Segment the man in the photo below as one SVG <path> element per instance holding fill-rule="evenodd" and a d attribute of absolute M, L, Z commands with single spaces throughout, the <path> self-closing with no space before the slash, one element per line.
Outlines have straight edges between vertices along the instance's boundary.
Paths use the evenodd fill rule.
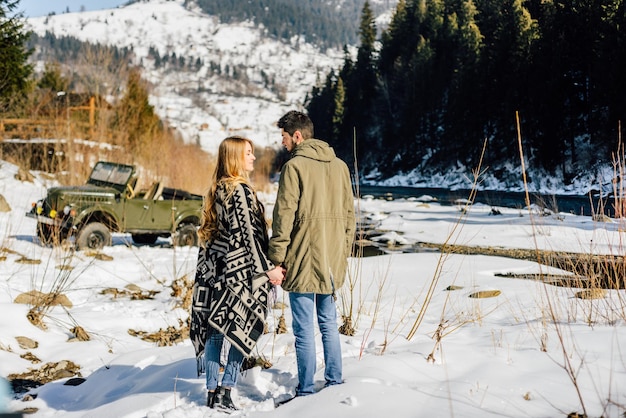
<path fill-rule="evenodd" d="M 313 138 L 315 128 L 310 118 L 302 112 L 289 111 L 276 124 L 281 129 L 282 143 L 291 154 L 291 158 L 282 168 L 278 192 L 273 214 L 272 231 L 269 247 L 269 258 L 277 266 L 282 265 L 286 270 L 286 277 L 277 281 L 289 295 L 292 314 L 299 382 L 295 396 L 305 396 L 315 392 L 314 379 L 316 360 L 314 320 L 316 315 L 322 338 L 325 368 L 324 378 L 326 386 L 342 383 L 342 359 L 337 320 L 336 293 L 343 284 L 355 231 L 354 202 L 348 166 L 336 156 L 333 149 L 325 142 Z"/>

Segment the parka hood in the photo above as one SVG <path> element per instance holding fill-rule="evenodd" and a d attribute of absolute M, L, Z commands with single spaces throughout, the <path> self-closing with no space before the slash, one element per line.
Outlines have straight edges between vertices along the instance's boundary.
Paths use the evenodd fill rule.
<path fill-rule="evenodd" d="M 324 162 L 329 162 L 336 158 L 336 155 L 332 147 L 329 146 L 327 142 L 315 139 L 307 139 L 296 146 L 292 152 L 292 157 L 300 156 Z"/>
<path fill-rule="evenodd" d="M 305 293 L 332 294 L 344 285 L 347 268 L 347 260 L 350 255 L 355 234 L 354 198 L 348 166 L 340 159 L 335 156 L 335 152 L 326 142 L 312 138 L 302 142 L 292 150 L 291 157 L 282 167 L 272 218 L 272 235 L 267 255 L 274 265 L 282 264 L 287 271 L 281 287 L 288 292 Z"/>

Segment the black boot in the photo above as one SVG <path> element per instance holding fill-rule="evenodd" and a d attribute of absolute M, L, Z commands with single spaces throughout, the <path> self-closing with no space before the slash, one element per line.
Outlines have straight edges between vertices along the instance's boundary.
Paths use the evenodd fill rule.
<path fill-rule="evenodd" d="M 218 392 L 217 390 L 212 392 L 210 391 L 208 392 L 207 397 L 207 402 L 206 406 L 211 407 L 209 408 L 214 408 L 216 401 Z"/>
<path fill-rule="evenodd" d="M 231 389 L 229 388 L 222 388 L 220 392 L 220 397 L 219 401 L 220 405 L 223 409 L 230 410 L 238 410 L 238 409 L 234 404 L 231 397 Z"/>

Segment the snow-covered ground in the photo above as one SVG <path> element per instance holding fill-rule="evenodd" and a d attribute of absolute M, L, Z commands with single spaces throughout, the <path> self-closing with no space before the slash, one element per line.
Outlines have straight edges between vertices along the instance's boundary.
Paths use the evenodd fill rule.
<path fill-rule="evenodd" d="M 275 408 L 273 404 L 294 394 L 297 373 L 289 308 L 284 309 L 288 333 L 268 333 L 261 340 L 256 354 L 272 363 L 268 369 L 257 367 L 245 371 L 233 397 L 240 410 L 231 416 L 262 417 L 564 417 L 574 411 L 591 417 L 622 417 L 626 411 L 626 291 L 609 290 L 599 299 L 579 299 L 578 288 L 560 287 L 533 280 L 500 277 L 504 274 L 564 273 L 534 262 L 480 255 L 442 255 L 436 252 L 406 253 L 394 249 L 417 241 L 512 248 L 536 248 L 593 253 L 624 254 L 624 228 L 618 220 L 602 223 L 571 214 L 533 215 L 526 209 L 497 208 L 501 214 L 496 216 L 489 206 L 477 205 L 467 208 L 465 217 L 460 206 L 443 206 L 427 198 L 393 201 L 365 197 L 355 202 L 367 221 L 378 223 L 379 240 L 390 242 L 387 255 L 350 259 L 353 292 L 345 286 L 339 300 L 342 316 L 351 303 L 356 334 L 341 337 L 345 382 Z M 8 411 L 30 410 L 33 417 L 134 417 L 163 418 L 223 416 L 221 412 L 206 408 L 204 377 L 197 377 L 193 348 L 188 339 L 165 348 L 140 338 L 142 334 L 179 327 L 189 316 L 171 287 L 177 279 L 193 277 L 198 248 L 172 248 L 167 240 L 159 240 L 155 246 L 134 246 L 126 235 L 114 235 L 114 243 L 98 255 L 42 246 L 35 237 L 35 221 L 24 216 L 31 203 L 44 195 L 49 181 L 38 175 L 33 182 L 16 181 L 17 167 L 0 160 L 0 192 L 11 208 L 0 216 L 0 376 L 22 373 L 64 360 L 75 362 L 85 382 L 77 386 L 64 385 L 69 375 L 0 403 Z M 46 329 L 34 326 L 26 317 L 31 306 L 13 302 L 20 294 L 34 290 L 49 292 L 56 287 L 71 301 L 71 307 L 52 306 L 42 319 Z M 268 317 L 268 329 L 274 332 L 283 311 L 275 308 Z M 79 326 L 91 337 L 89 341 L 75 341 L 73 328 Z M 318 339 L 318 380 L 323 381 L 322 354 Z M 274 193 L 262 194 L 271 214 Z M 500 295 L 488 298 L 469 297 L 479 291 Z M 28 347 L 19 336 L 37 343 Z M 130 295 L 152 295 L 144 300 Z M 278 302 L 285 300 L 279 288 Z"/>

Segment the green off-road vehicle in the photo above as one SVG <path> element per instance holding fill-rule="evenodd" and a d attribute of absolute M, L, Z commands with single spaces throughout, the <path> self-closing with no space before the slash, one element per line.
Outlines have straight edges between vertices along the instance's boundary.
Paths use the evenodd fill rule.
<path fill-rule="evenodd" d="M 42 242 L 48 244 L 67 242 L 73 237 L 77 249 L 99 249 L 112 243 L 111 232 L 130 233 L 134 242 L 140 244 L 154 244 L 158 237 L 172 237 L 172 243 L 177 246 L 198 245 L 197 228 L 201 217 L 202 197 L 179 189 L 164 187 L 160 182 L 155 182 L 146 190 L 137 193 L 134 188 L 137 183 L 135 166 L 102 161 L 97 163 L 85 185 L 73 187 L 54 187 L 49 189 L 46 197 L 36 203 L 26 216 L 37 219 L 37 235 Z"/>

